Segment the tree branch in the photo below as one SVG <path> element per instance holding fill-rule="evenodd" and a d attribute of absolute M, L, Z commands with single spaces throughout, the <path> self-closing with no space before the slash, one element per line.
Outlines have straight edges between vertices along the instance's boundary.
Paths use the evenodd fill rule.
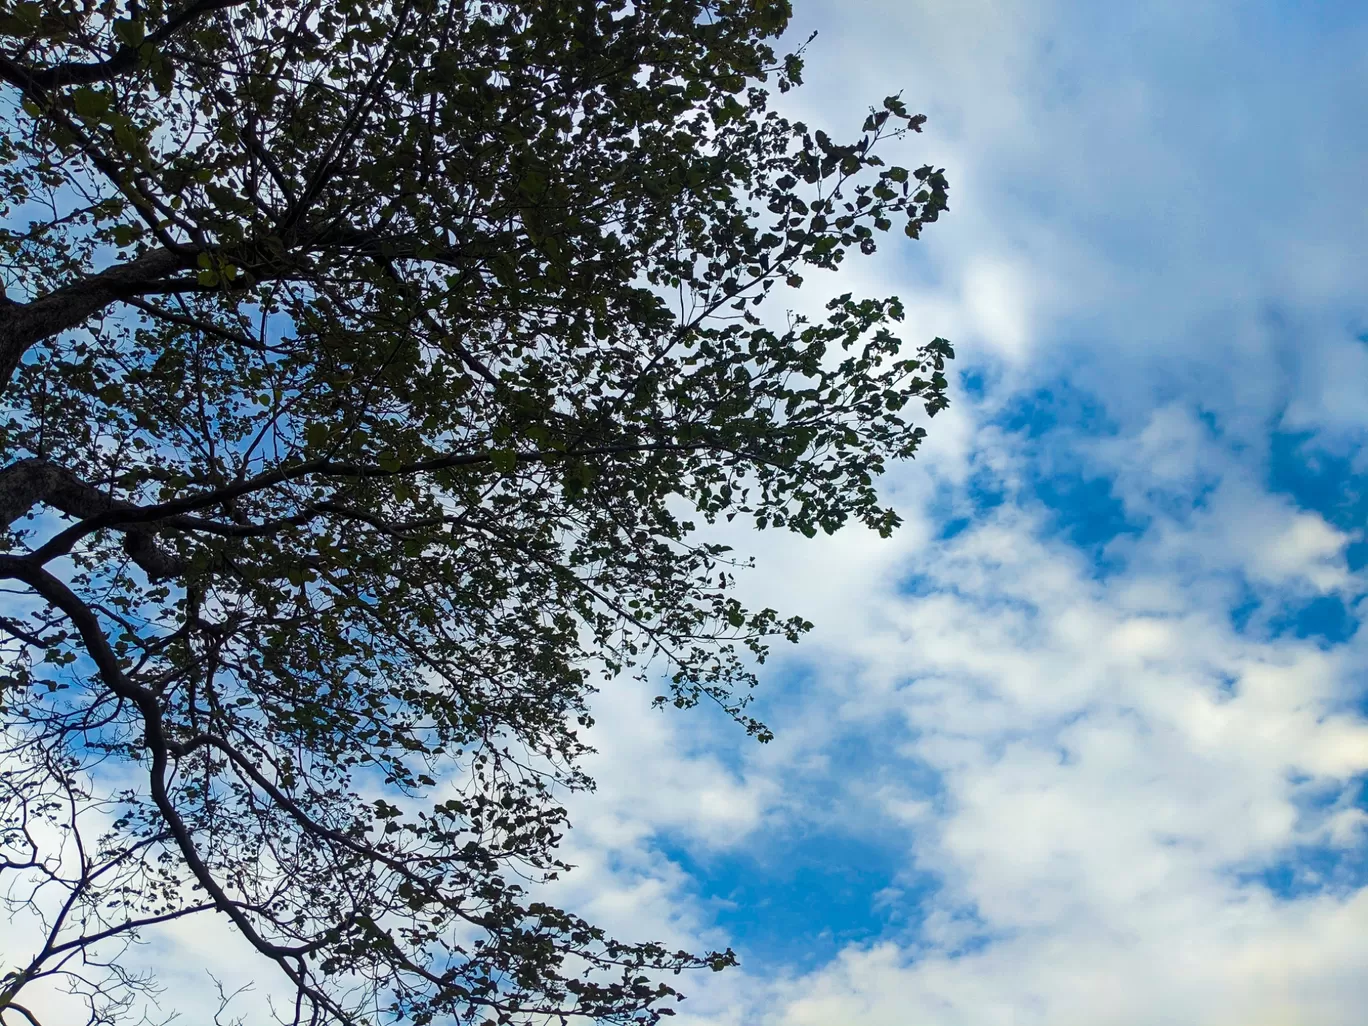
<path fill-rule="evenodd" d="M 26 557 L 0 555 L 0 578 L 17 580 L 27 585 L 45 601 L 65 615 L 77 631 L 105 686 L 111 693 L 132 703 L 139 711 L 144 727 L 144 745 L 149 755 L 148 780 L 150 796 L 190 871 L 218 910 L 224 913 L 259 952 L 273 959 L 294 983 L 305 984 L 303 972 L 286 963 L 311 949 L 312 945 L 299 947 L 281 946 L 264 938 L 236 901 L 228 896 L 200 854 L 190 830 L 176 808 L 166 787 L 172 750 L 178 746 L 165 734 L 160 703 L 154 693 L 130 680 L 124 672 L 95 613 L 66 584 Z"/>
<path fill-rule="evenodd" d="M 60 638 L 44 638 L 39 634 L 26 628 L 18 621 L 6 616 L 0 616 L 0 629 L 28 645 L 40 649 L 45 649 L 53 647 L 59 643 Z"/>
<path fill-rule="evenodd" d="M 35 458 L 18 461 L 0 471 L 0 523 L 7 527 L 40 502 L 63 513 L 86 521 L 101 514 L 122 509 L 128 511 L 137 510 L 136 506 L 113 498 L 99 489 L 81 480 L 69 470 L 46 460 Z M 151 530 L 139 527 L 126 532 L 123 545 L 128 555 L 154 580 L 177 577 L 184 570 L 180 559 L 158 547 Z"/>
<path fill-rule="evenodd" d="M 97 62 L 67 62 L 40 69 L 27 68 L 0 55 L 0 79 L 22 89 L 37 87 L 44 90 L 100 82 L 135 69 L 139 63 L 139 49 L 123 43 L 109 60 Z M 239 6 L 247 0 L 196 0 L 144 38 L 144 44 L 160 45 L 197 18 L 214 11 Z"/>
<path fill-rule="evenodd" d="M 38 565 L 66 554 L 82 538 L 105 528 L 124 528 L 167 521 L 175 526 L 177 518 L 187 513 L 220 505 L 240 496 L 314 476 L 326 478 L 383 478 L 493 463 L 494 455 L 488 451 L 452 454 L 385 469 L 378 465 L 319 458 L 281 467 L 255 477 L 191 496 L 143 507 L 124 504 L 97 514 L 62 531 L 32 553 L 30 557 Z M 548 450 L 515 455 L 519 462 L 546 462 L 558 459 L 668 452 L 684 453 L 705 450 L 734 451 L 707 441 L 623 444 L 568 451 Z M 185 527 L 196 529 L 195 521 L 186 521 Z"/>
<path fill-rule="evenodd" d="M 135 293 L 168 274 L 189 266 L 186 255 L 162 248 L 149 251 L 136 258 L 60 287 L 28 303 L 7 303 L 0 306 L 0 389 L 6 387 L 29 347 L 42 340 L 81 326 L 101 310 L 131 293 Z"/>
<path fill-rule="evenodd" d="M 251 351 L 261 353 L 276 353 L 283 352 L 282 348 L 267 345 L 241 332 L 236 332 L 187 314 L 178 314 L 159 305 L 134 296 L 127 296 L 122 299 L 126 304 L 142 311 L 151 317 L 190 330 L 205 333 L 243 347 Z"/>
<path fill-rule="evenodd" d="M 0 1017 L 4 1012 L 12 1010 L 18 1013 L 33 1026 L 42 1026 L 41 1022 L 24 1006 L 12 1000 L 8 1000 L 3 1006 L 0 1006 Z"/>

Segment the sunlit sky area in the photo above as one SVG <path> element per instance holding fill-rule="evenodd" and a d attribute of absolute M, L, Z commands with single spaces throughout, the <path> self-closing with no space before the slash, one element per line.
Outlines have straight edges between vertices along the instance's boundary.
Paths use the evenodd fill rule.
<path fill-rule="evenodd" d="M 747 599 L 814 620 L 814 634 L 767 664 L 759 709 L 778 737 L 762 747 L 719 716 L 650 709 L 650 687 L 608 686 L 596 701 L 597 793 L 575 797 L 566 857 L 577 865 L 555 896 L 622 936 L 738 951 L 741 968 L 686 980 L 682 1026 L 1361 1026 L 1368 1003 L 1368 632 L 1358 631 L 1368 593 L 1368 455 L 1368 6 L 1359 3 L 796 0 L 790 49 L 816 28 L 804 87 L 782 99 L 787 111 L 838 136 L 856 136 L 869 106 L 897 90 L 928 125 L 885 155 L 891 163 L 943 165 L 951 182 L 951 211 L 916 244 L 892 236 L 878 255 L 786 295 L 797 308 L 815 310 L 834 292 L 902 296 L 909 342 L 949 337 L 958 351 L 952 409 L 935 419 L 923 457 L 890 473 L 885 488 L 906 522 L 891 541 L 855 530 L 820 539 L 737 530 L 725 539 L 759 561 L 742 582 Z M 174 993 L 212 964 L 229 988 L 252 978 L 257 963 L 196 921 L 144 949 Z"/>

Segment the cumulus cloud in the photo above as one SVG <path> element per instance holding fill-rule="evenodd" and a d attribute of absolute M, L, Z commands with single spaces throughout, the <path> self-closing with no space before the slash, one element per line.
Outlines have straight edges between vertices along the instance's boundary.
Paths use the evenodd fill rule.
<path fill-rule="evenodd" d="M 697 1023 L 1066 1023 L 1345 1024 L 1361 1019 L 1368 920 L 1364 783 L 1368 767 L 1364 643 L 1354 637 L 1365 583 L 1351 552 L 1361 529 L 1275 487 L 1274 436 L 1296 433 L 1295 461 L 1353 449 L 1367 407 L 1355 390 L 1367 310 L 1358 277 L 1365 215 L 1344 166 L 1364 167 L 1365 138 L 1347 122 L 1342 90 L 1362 78 L 1363 22 L 1340 14 L 1278 22 L 1270 9 L 1157 4 L 1106 16 L 1079 4 L 869 4 L 856 19 L 809 5 L 835 56 L 811 75 L 829 110 L 900 87 L 935 119 L 913 149 L 955 169 L 952 212 L 903 271 L 915 326 L 959 341 L 977 382 L 920 460 L 888 484 L 908 526 L 891 544 L 852 534 L 813 544 L 763 537 L 753 596 L 800 609 L 820 625 L 771 703 L 781 734 L 774 750 L 747 757 L 751 771 L 779 781 L 769 817 L 817 823 L 837 792 L 848 832 L 901 830 L 901 867 L 867 897 L 883 932 L 813 971 L 771 960 L 756 946 L 750 976 L 707 993 Z M 1329 632 L 1328 608 L 1342 609 L 1347 628 Z M 1110 519 L 1077 498 L 1085 484 Z M 897 281 L 886 266 L 868 280 Z"/>

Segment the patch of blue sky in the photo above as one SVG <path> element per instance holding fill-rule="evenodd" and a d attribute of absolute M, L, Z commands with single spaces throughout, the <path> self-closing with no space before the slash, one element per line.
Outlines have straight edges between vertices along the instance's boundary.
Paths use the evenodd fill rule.
<path fill-rule="evenodd" d="M 1272 0 L 1261 5 L 1251 4 L 1247 8 L 1259 26 L 1271 34 L 1275 34 L 1279 46 L 1285 50 L 1290 49 L 1296 44 L 1312 49 L 1348 29 L 1353 29 L 1363 23 L 1363 5 L 1357 0 L 1327 0 L 1309 5 L 1297 0 Z"/>
<path fill-rule="evenodd" d="M 983 399 L 987 391 L 988 383 L 984 372 L 980 369 L 971 368 L 967 370 L 960 371 L 958 375 L 960 392 L 969 401 L 979 402 Z"/>
<path fill-rule="evenodd" d="M 905 882 L 906 848 L 888 840 L 881 842 L 849 834 L 846 830 L 803 830 L 799 838 L 780 832 L 768 833 L 762 845 L 725 853 L 702 853 L 685 848 L 665 847 L 661 851 L 687 873 L 699 901 L 713 912 L 714 922 L 725 930 L 744 962 L 752 971 L 778 965 L 807 969 L 828 962 L 849 944 L 867 944 L 904 925 L 909 911 L 922 908 L 937 884 L 928 876 L 909 892 Z M 891 888 L 900 892 L 898 902 L 883 900 Z"/>
<path fill-rule="evenodd" d="M 1089 554 L 1098 577 L 1125 568 L 1109 555 L 1107 545 L 1121 535 L 1143 535 L 1148 522 L 1127 511 L 1108 475 L 1089 472 L 1090 461 L 1081 453 L 1079 441 L 1116 434 L 1116 427 L 1098 401 L 1064 381 L 1012 397 L 988 423 L 1003 432 L 1021 460 L 1015 467 L 1019 491 L 1013 494 L 985 468 L 970 475 L 957 505 L 942 499 L 939 539 L 953 539 L 1005 503 L 1040 504 L 1047 512 L 1045 532 Z M 1194 415 L 1233 468 L 1257 459 L 1266 460 L 1266 484 L 1272 493 L 1286 496 L 1301 510 L 1315 513 L 1354 538 L 1346 553 L 1351 573 L 1368 566 L 1368 497 L 1361 451 L 1349 447 L 1329 448 L 1317 434 L 1268 428 L 1264 438 L 1228 433 L 1218 412 L 1197 407 Z M 1267 639 L 1302 639 L 1329 648 L 1349 643 L 1360 627 L 1353 594 L 1291 595 L 1254 584 L 1241 577 L 1228 616 L 1236 630 Z M 1270 861 L 1234 871 L 1241 885 L 1262 887 L 1286 902 L 1328 892 L 1346 895 L 1368 885 L 1368 845 L 1343 842 L 1298 845 Z M 1368 778 L 1358 777 L 1303 802 L 1308 814 L 1349 806 L 1368 812 Z M 1217 482 L 1198 481 L 1184 494 L 1154 494 L 1152 512 L 1181 521 L 1202 508 Z M 970 371 L 961 376 L 962 395 L 968 402 L 983 404 L 991 386 L 982 373 Z M 903 583 L 904 593 L 927 594 L 946 589 L 944 583 L 912 576 Z M 1238 681 L 1226 677 L 1221 686 L 1233 698 L 1238 692 Z M 1368 689 L 1363 689 L 1358 711 L 1368 715 Z"/>
<path fill-rule="evenodd" d="M 1348 600 L 1339 595 L 1289 595 L 1256 588 L 1247 580 L 1241 579 L 1238 592 L 1239 598 L 1228 610 L 1229 621 L 1234 630 L 1247 637 L 1267 641 L 1294 639 L 1312 641 L 1324 650 L 1350 642 L 1358 632 L 1361 621 L 1352 598 Z"/>
<path fill-rule="evenodd" d="M 1044 475 L 1034 482 L 1034 497 L 1049 510 L 1055 530 L 1077 547 L 1096 552 L 1095 568 L 1100 576 L 1109 570 L 1119 569 L 1119 563 L 1105 555 L 1104 548 L 1113 540 L 1124 534 L 1139 535 L 1143 529 L 1127 512 L 1121 500 L 1115 496 L 1111 481 L 1101 477 L 1090 477 L 1080 472 Z"/>
<path fill-rule="evenodd" d="M 1012 397 L 985 424 L 1004 432 L 1013 448 L 1025 458 L 1020 468 L 1022 493 L 1013 497 L 993 470 L 981 466 L 969 478 L 962 497 L 967 508 L 943 519 L 939 537 L 949 540 L 1008 500 L 1038 505 L 1046 512 L 1046 531 L 1093 555 L 1099 577 L 1119 567 L 1105 551 L 1109 543 L 1123 535 L 1139 535 L 1146 523 L 1129 512 L 1115 492 L 1113 478 L 1094 471 L 1080 446 L 1117 434 L 1118 427 L 1097 399 L 1063 379 Z M 981 372 L 970 372 L 961 376 L 966 400 L 980 400 L 987 385 Z"/>
<path fill-rule="evenodd" d="M 1327 647 L 1344 643 L 1353 637 L 1359 626 L 1357 618 L 1341 598 L 1333 595 L 1315 597 L 1301 602 L 1284 604 L 1268 622 L 1268 634 L 1273 637 L 1289 636 L 1314 640 Z"/>
<path fill-rule="evenodd" d="M 1059 429 L 1095 436 L 1115 433 L 1117 426 L 1096 397 L 1079 388 L 1067 379 L 1060 378 L 1049 383 L 1012 397 L 989 423 L 1013 434 L 1020 434 L 1033 439 Z"/>
<path fill-rule="evenodd" d="M 1323 436 L 1309 431 L 1294 432 L 1274 430 L 1270 437 L 1269 482 L 1271 490 L 1288 496 L 1301 508 L 1318 513 L 1334 526 L 1358 536 L 1349 544 L 1346 555 L 1350 571 L 1356 571 L 1368 564 L 1368 539 L 1362 536 L 1368 521 L 1368 479 L 1361 464 L 1362 454 L 1357 448 L 1338 452 L 1325 448 Z"/>
<path fill-rule="evenodd" d="M 1236 878 L 1242 885 L 1263 887 L 1282 901 L 1292 901 L 1325 893 L 1347 895 L 1368 885 L 1368 845 L 1342 840 L 1338 843 L 1301 844 L 1261 865 L 1240 867 L 1236 872 Z M 1368 812 L 1368 776 L 1360 775 L 1340 784 L 1320 787 L 1305 794 L 1299 804 L 1303 825 L 1311 826 L 1333 813 Z"/>
<path fill-rule="evenodd" d="M 1348 895 L 1368 884 L 1368 848 L 1334 848 L 1326 846 L 1312 847 L 1297 848 L 1290 856 L 1270 866 L 1255 871 L 1240 874 L 1239 879 L 1244 884 L 1256 884 L 1265 888 L 1280 900 L 1293 901 L 1328 892 Z"/>
<path fill-rule="evenodd" d="M 1022 459 L 1017 469 L 1019 493 L 1012 495 L 994 471 L 982 466 L 972 473 L 955 501 L 941 497 L 939 540 L 953 539 L 1005 503 L 1038 504 L 1045 512 L 1043 533 L 1068 542 L 1092 558 L 1094 574 L 1099 579 L 1126 569 L 1111 543 L 1124 536 L 1140 537 L 1150 522 L 1149 514 L 1160 514 L 1181 521 L 1204 507 L 1218 481 L 1194 481 L 1188 489 L 1148 492 L 1145 513 L 1129 510 L 1115 488 L 1115 479 L 1097 471 L 1085 449 L 1090 440 L 1115 436 L 1117 427 L 1097 400 L 1064 380 L 1012 397 L 987 423 L 1003 431 Z M 1197 408 L 1194 414 L 1233 466 L 1251 457 L 1251 446 L 1267 455 L 1267 484 L 1271 492 L 1288 496 L 1300 509 L 1317 514 L 1352 537 L 1345 552 L 1349 571 L 1356 572 L 1368 564 L 1368 495 L 1360 451 L 1327 451 L 1316 433 L 1269 429 L 1266 438 L 1253 442 L 1226 433 L 1216 412 Z M 1331 646 L 1351 639 L 1359 626 L 1351 596 L 1328 595 L 1290 598 L 1254 588 L 1246 581 L 1239 589 L 1241 598 L 1228 612 L 1238 630 L 1255 629 L 1260 636 L 1310 638 Z M 981 372 L 962 375 L 964 398 L 981 402 L 988 384 Z M 916 593 L 916 581 L 909 581 L 905 590 Z"/>
<path fill-rule="evenodd" d="M 1355 573 L 1368 565 L 1368 541 L 1363 531 L 1368 522 L 1368 492 L 1357 452 L 1327 450 L 1320 435 L 1309 431 L 1290 432 L 1274 429 L 1268 436 L 1267 484 L 1271 492 L 1288 497 L 1299 509 L 1322 516 L 1326 522 L 1351 536 L 1344 554 L 1349 572 Z M 1288 637 L 1314 640 L 1327 647 L 1348 642 L 1358 630 L 1359 619 L 1353 605 L 1363 594 L 1303 596 L 1293 597 L 1263 594 L 1246 583 L 1243 600 L 1230 611 L 1235 629 L 1269 638 Z"/>
<path fill-rule="evenodd" d="M 1244 633 L 1248 632 L 1257 621 L 1257 617 L 1263 606 L 1263 601 L 1257 592 L 1251 587 L 1247 581 L 1241 581 L 1240 599 L 1229 608 L 1229 618 L 1232 626 L 1237 632 Z"/>
<path fill-rule="evenodd" d="M 685 872 L 692 898 L 710 915 L 751 970 L 782 967 L 808 969 L 827 963 L 846 947 L 915 934 L 941 885 L 935 874 L 918 870 L 913 862 L 916 834 L 896 818 L 874 814 L 870 796 L 883 790 L 913 795 L 938 815 L 944 812 L 945 793 L 939 776 L 927 765 L 895 754 L 909 743 L 909 732 L 902 722 L 853 720 L 844 724 L 834 710 L 835 735 L 826 739 L 819 762 L 809 769 L 791 769 L 786 779 L 784 808 L 740 846 L 723 848 L 691 842 L 687 834 L 668 830 L 657 833 L 653 847 Z M 764 691 L 780 706 L 796 707 L 820 696 L 820 683 L 802 674 L 791 674 Z M 715 747 L 709 753 L 728 761 Z"/>
<path fill-rule="evenodd" d="M 940 540 L 951 540 L 972 525 L 981 522 L 985 516 L 1009 501 L 1011 497 L 1001 479 L 989 468 L 979 467 L 970 475 L 961 492 L 943 487 L 930 509 L 931 514 L 938 519 L 939 525 L 936 537 Z"/>

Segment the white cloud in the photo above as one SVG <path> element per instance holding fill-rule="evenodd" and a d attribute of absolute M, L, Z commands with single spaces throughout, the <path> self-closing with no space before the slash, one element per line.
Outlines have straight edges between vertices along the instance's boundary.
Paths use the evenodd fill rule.
<path fill-rule="evenodd" d="M 963 299 L 972 326 L 982 340 L 1012 363 L 1018 363 L 1028 358 L 1032 339 L 1032 295 L 1038 296 L 1040 291 L 1025 275 L 1022 268 L 1008 261 L 974 261 L 966 268 L 962 287 Z"/>
<path fill-rule="evenodd" d="M 1368 892 L 1332 889 L 1286 901 L 1246 878 L 1305 845 L 1349 851 L 1362 844 L 1361 813 L 1342 805 L 1349 779 L 1368 770 L 1368 723 L 1339 709 L 1345 678 L 1363 673 L 1363 653 L 1289 640 L 1261 641 L 1239 634 L 1218 611 L 1180 594 L 1163 612 L 1138 611 L 1133 581 L 1094 581 L 1075 551 L 1040 539 L 1036 522 L 1008 508 L 949 542 L 904 554 L 901 570 L 919 575 L 919 594 L 897 594 L 892 573 L 861 608 L 878 611 L 860 634 L 844 636 L 844 652 L 859 654 L 854 679 L 828 680 L 814 703 L 859 703 L 864 718 L 905 724 L 896 756 L 869 749 L 868 763 L 839 767 L 854 818 L 876 816 L 906 829 L 908 863 L 940 877 L 941 890 L 920 900 L 924 927 L 871 947 L 852 947 L 826 969 L 768 985 L 757 979 L 741 1020 L 783 1024 L 1144 1024 L 1177 1020 L 1221 1026 L 1309 1022 L 1337 1026 L 1357 1022 L 1365 991 L 1355 970 L 1368 956 Z M 924 768 L 934 769 L 944 792 L 932 803 L 920 788 Z M 888 769 L 901 763 L 914 783 L 888 787 Z M 978 935 L 988 942 L 970 954 L 951 955 Z M 1289 509 L 1284 527 L 1295 534 L 1298 515 Z M 886 784 L 876 790 L 861 783 L 875 775 Z M 1342 799 L 1318 812 L 1328 793 Z M 824 579 L 843 595 L 830 569 Z"/>

